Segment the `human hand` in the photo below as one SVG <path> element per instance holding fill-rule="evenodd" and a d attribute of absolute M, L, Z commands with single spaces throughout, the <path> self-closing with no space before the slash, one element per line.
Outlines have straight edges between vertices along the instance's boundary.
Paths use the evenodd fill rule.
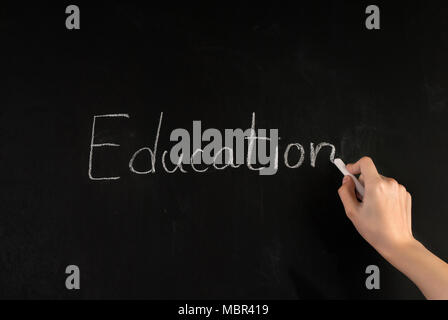
<path fill-rule="evenodd" d="M 412 234 L 411 221 L 411 196 L 404 186 L 399 184 L 396 180 L 381 176 L 378 172 L 372 160 L 367 157 L 363 157 L 356 163 L 347 165 L 347 170 L 354 175 L 360 174 L 359 179 L 365 186 L 365 192 L 362 203 L 358 201 L 355 192 L 355 186 L 351 177 L 345 175 L 342 185 L 338 191 L 340 197 L 347 215 L 363 238 L 381 254 L 387 256 L 396 250 L 415 241 Z"/>

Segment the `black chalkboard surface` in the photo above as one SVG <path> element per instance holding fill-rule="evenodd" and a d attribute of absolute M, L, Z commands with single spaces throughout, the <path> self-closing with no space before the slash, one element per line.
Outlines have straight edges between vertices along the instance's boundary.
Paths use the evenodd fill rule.
<path fill-rule="evenodd" d="M 381 10 L 381 30 L 368 30 L 365 26 L 365 1 L 310 1 L 291 4 L 191 3 L 161 6 L 120 1 L 80 2 L 81 29 L 67 31 L 65 7 L 71 3 L 50 4 L 41 1 L 23 5 L 3 3 L 0 12 L 1 57 L 0 116 L 0 298 L 274 299 L 390 299 L 423 298 L 417 288 L 364 241 L 346 217 L 337 192 L 343 176 L 330 161 L 331 148 L 323 146 L 313 167 L 310 160 L 310 144 L 329 143 L 335 147 L 335 155 L 350 163 L 367 154 L 375 160 L 379 171 L 400 181 L 413 195 L 413 224 L 415 237 L 443 259 L 448 257 L 447 229 L 448 225 L 447 181 L 448 133 L 448 5 L 437 1 L 375 1 Z M 250 128 L 254 113 L 257 128 L 278 129 L 279 143 L 278 172 L 265 176 L 244 166 L 200 173 L 185 165 L 185 172 L 166 173 L 161 161 L 163 151 L 171 148 L 170 133 L 178 127 L 192 132 L 193 121 L 201 121 L 203 129 Z M 132 154 L 143 147 L 153 148 L 162 112 L 154 173 L 137 174 L 128 168 Z M 129 117 L 96 118 L 94 144 L 112 143 L 120 146 L 95 147 L 92 171 L 95 177 L 121 177 L 117 180 L 92 180 L 89 176 L 93 120 L 96 115 L 125 114 Z M 302 166 L 292 169 L 284 165 L 284 151 L 290 143 L 299 143 L 304 149 Z M 366 290 L 366 266 L 377 265 L 381 271 L 381 290 Z M 66 266 L 78 265 L 81 275 L 81 290 L 66 290 Z M 134 161 L 136 171 L 149 170 L 149 152 L 141 153 Z M 298 162 L 297 148 L 290 153 L 290 163 Z"/>

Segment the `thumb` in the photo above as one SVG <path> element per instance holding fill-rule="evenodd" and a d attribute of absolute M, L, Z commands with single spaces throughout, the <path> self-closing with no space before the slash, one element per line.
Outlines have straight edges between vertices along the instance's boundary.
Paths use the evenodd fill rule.
<path fill-rule="evenodd" d="M 355 189 L 355 185 L 353 179 L 349 176 L 345 176 L 343 180 L 342 186 L 339 188 L 338 193 L 340 198 L 342 202 L 347 215 L 352 221 L 358 211 L 360 204 L 356 198 Z"/>

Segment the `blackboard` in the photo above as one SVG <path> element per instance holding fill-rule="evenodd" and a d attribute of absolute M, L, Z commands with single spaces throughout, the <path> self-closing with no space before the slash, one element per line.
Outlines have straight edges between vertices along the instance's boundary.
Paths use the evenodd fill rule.
<path fill-rule="evenodd" d="M 448 97 L 448 5 L 434 1 L 375 1 L 381 10 L 381 30 L 366 30 L 366 1 L 310 1 L 291 4 L 194 3 L 155 5 L 118 1 L 80 2 L 81 29 L 67 31 L 65 8 L 69 3 L 52 4 L 40 1 L 29 4 L 2 3 L 0 14 L 1 53 L 0 120 L 1 183 L 0 204 L 0 298 L 166 299 L 392 299 L 423 298 L 415 286 L 389 264 L 359 236 L 344 212 L 337 193 L 342 177 L 330 160 L 330 148 L 321 149 L 314 167 L 310 165 L 310 144 L 329 143 L 335 146 L 337 156 L 349 163 L 364 155 L 372 156 L 380 172 L 398 179 L 413 195 L 414 236 L 443 259 L 448 258 L 446 184 Z M 160 155 L 172 145 L 168 135 L 176 128 L 191 130 L 193 121 L 200 120 L 205 128 L 250 128 L 253 112 L 257 127 L 279 129 L 279 168 L 276 174 L 262 176 L 244 166 L 200 173 L 193 172 L 168 174 L 161 168 Z M 152 147 L 162 111 L 156 173 L 141 175 L 130 172 L 128 164 L 134 152 L 143 147 Z M 121 145 L 96 151 L 93 168 L 96 175 L 120 176 L 120 180 L 94 181 L 88 175 L 93 116 L 109 114 L 128 114 L 129 118 L 99 119 L 94 141 Z M 301 143 L 305 151 L 303 164 L 294 170 L 284 166 L 283 153 L 289 143 Z M 366 266 L 374 264 L 381 269 L 381 290 L 366 290 Z M 81 290 L 66 290 L 66 266 L 77 265 L 81 273 Z M 141 170 L 147 168 L 147 160 L 139 156 L 134 165 Z"/>

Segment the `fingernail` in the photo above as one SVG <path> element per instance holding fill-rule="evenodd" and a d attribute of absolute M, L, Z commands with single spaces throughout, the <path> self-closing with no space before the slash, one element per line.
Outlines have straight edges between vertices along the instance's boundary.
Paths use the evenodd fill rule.
<path fill-rule="evenodd" d="M 346 183 L 348 181 L 349 177 L 350 176 L 344 176 L 343 181 L 343 183 Z"/>

